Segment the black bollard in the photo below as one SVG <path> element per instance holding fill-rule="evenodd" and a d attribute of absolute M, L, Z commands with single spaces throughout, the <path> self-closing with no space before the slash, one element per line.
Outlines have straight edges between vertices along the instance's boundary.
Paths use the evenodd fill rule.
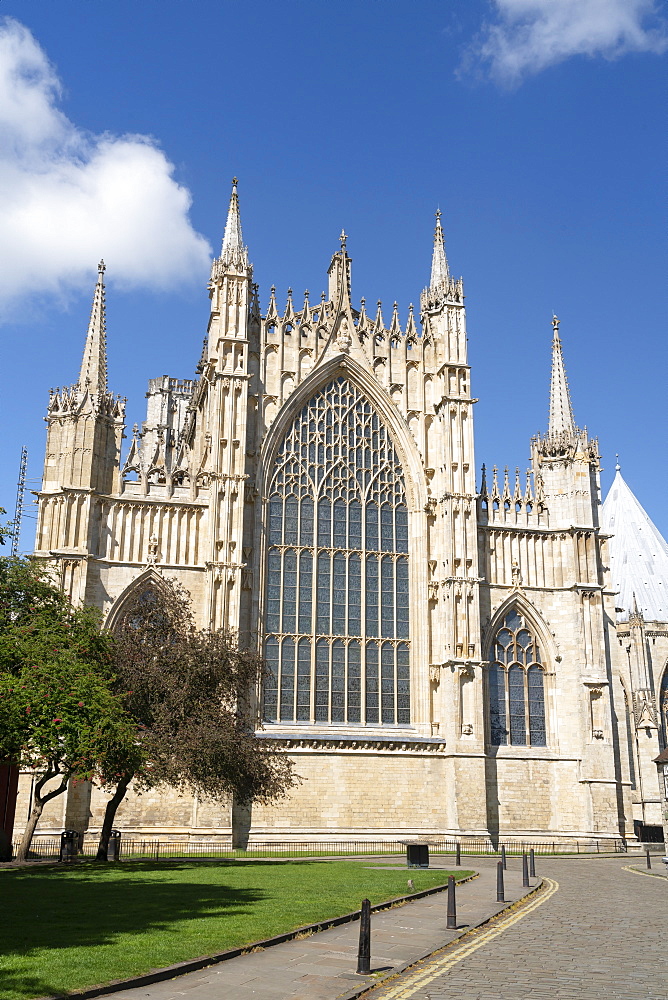
<path fill-rule="evenodd" d="M 369 899 L 364 899 L 361 905 L 360 928 L 358 956 L 357 974 L 366 976 L 370 975 L 371 941 L 370 912 L 370 903 Z"/>
<path fill-rule="evenodd" d="M 455 860 L 456 866 L 461 866 L 461 847 L 459 842 L 457 842 L 456 847 L 456 858 Z"/>
<path fill-rule="evenodd" d="M 497 902 L 505 902 L 504 887 L 503 862 L 499 861 L 497 864 Z"/>
<path fill-rule="evenodd" d="M 504 872 L 507 868 L 506 850 L 504 845 L 502 845 L 501 848 L 501 861 L 503 866 Z"/>
<path fill-rule="evenodd" d="M 646 852 L 646 866 L 648 870 L 651 870 L 651 864 L 650 853 L 648 849 Z"/>
<path fill-rule="evenodd" d="M 447 921 L 446 925 L 447 929 L 456 929 L 457 925 L 456 914 L 455 880 L 453 876 L 449 876 L 448 880 L 447 901 Z"/>
<path fill-rule="evenodd" d="M 529 854 L 529 871 L 530 877 L 536 877 L 535 862 L 535 853 L 532 847 Z"/>
<path fill-rule="evenodd" d="M 529 879 L 528 858 L 526 852 L 523 852 L 522 859 L 522 869 L 523 887 L 529 887 L 530 884 Z"/>

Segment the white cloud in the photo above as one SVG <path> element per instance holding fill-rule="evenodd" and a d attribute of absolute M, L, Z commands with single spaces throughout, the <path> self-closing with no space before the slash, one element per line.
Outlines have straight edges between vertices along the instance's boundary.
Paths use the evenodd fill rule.
<path fill-rule="evenodd" d="M 658 15 L 655 0 L 493 0 L 498 18 L 484 25 L 480 34 L 466 54 L 462 67 L 467 72 L 480 62 L 487 67 L 492 78 L 505 85 L 514 86 L 524 77 L 576 55 L 597 56 L 613 59 L 631 52 L 663 53 L 668 46 L 665 22 Z"/>
<path fill-rule="evenodd" d="M 4 310 L 37 289 L 61 295 L 89 280 L 99 259 L 104 256 L 112 278 L 127 285 L 169 286 L 206 275 L 211 251 L 205 239 L 193 229 L 188 216 L 191 200 L 190 192 L 173 179 L 173 166 L 151 138 L 143 135 L 94 135 L 77 127 L 59 110 L 60 82 L 46 55 L 28 29 L 11 18 L 0 22 L 0 309 Z"/>

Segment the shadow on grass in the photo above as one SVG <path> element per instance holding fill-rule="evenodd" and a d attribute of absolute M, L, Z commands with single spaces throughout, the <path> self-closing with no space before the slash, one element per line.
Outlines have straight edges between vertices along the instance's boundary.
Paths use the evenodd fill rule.
<path fill-rule="evenodd" d="M 0 940 L 0 997 L 15 996 L 34 998 L 57 992 L 53 983 L 7 967 L 14 955 L 27 963 L 48 949 L 53 955 L 54 963 L 58 963 L 58 950 L 74 947 L 87 949 L 113 944 L 118 934 L 147 934 L 169 929 L 175 922 L 210 917 L 230 917 L 250 914 L 253 905 L 268 895 L 261 887 L 246 886 L 242 888 L 226 885 L 223 877 L 220 883 L 210 884 L 197 879 L 196 872 L 208 867 L 248 867 L 251 882 L 253 870 L 263 862 L 213 862 L 209 865 L 184 861 L 143 862 L 132 861 L 104 866 L 91 862 L 78 863 L 68 867 L 25 869 L 2 873 L 0 884 L 4 916 Z M 91 951 L 91 980 L 95 981 L 93 955 Z M 181 880 L 170 880 L 170 873 L 181 873 Z"/>

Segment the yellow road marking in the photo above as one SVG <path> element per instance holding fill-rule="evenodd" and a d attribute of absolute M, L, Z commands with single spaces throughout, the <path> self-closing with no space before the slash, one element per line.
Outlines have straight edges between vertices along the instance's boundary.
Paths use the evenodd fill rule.
<path fill-rule="evenodd" d="M 657 877 L 664 878 L 665 876 L 656 874 L 649 871 L 644 871 L 640 869 L 634 868 L 630 866 L 623 866 L 623 870 L 630 872 L 635 874 L 642 875 L 649 877 Z"/>
<path fill-rule="evenodd" d="M 505 931 L 543 904 L 558 890 L 559 886 L 555 880 L 543 877 L 543 886 L 548 887 L 536 897 L 516 911 L 512 912 L 506 917 L 502 916 L 486 930 L 477 935 L 468 943 L 464 942 L 455 952 L 434 960 L 412 974 L 408 973 L 403 982 L 379 992 L 379 1000 L 406 1000 L 461 961 Z"/>

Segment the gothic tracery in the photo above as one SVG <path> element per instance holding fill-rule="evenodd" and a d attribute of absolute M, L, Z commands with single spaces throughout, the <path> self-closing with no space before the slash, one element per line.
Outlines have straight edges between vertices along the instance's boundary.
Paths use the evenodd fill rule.
<path fill-rule="evenodd" d="M 410 722 L 408 550 L 408 523 L 403 472 L 386 428 L 357 388 L 341 376 L 322 388 L 294 419 L 279 450 L 270 489 L 265 626 L 269 676 L 264 689 L 264 714 L 267 721 L 397 725 Z"/>

